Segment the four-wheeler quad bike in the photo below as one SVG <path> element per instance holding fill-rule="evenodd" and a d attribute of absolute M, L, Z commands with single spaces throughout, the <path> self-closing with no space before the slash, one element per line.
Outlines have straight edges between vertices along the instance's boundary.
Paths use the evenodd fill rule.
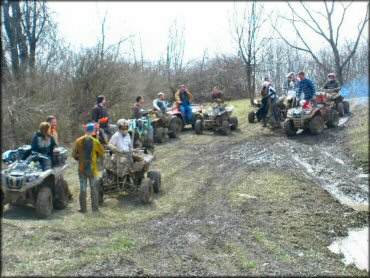
<path fill-rule="evenodd" d="M 178 118 L 177 122 L 180 128 L 180 131 L 183 131 L 185 126 L 189 124 L 191 124 L 193 129 L 195 128 L 195 124 L 196 120 L 201 119 L 202 119 L 203 115 L 202 114 L 202 106 L 195 104 L 191 104 L 192 112 L 192 118 L 191 122 L 186 122 L 184 116 L 181 111 L 180 106 L 181 105 L 177 102 L 175 102 L 173 106 L 173 109 L 167 112 L 170 115 L 176 116 Z"/>
<path fill-rule="evenodd" d="M 31 152 L 31 145 L 25 145 L 17 150 L 8 151 L 3 154 L 3 163 L 10 165 L 1 171 L 2 206 L 8 203 L 11 205 L 26 205 L 30 204 L 36 208 L 36 213 L 39 218 L 47 218 L 52 212 L 53 208 L 58 209 L 63 209 L 67 207 L 68 203 L 72 197 L 69 190 L 67 182 L 63 179 L 63 175 L 68 166 L 65 162 L 67 155 L 67 150 L 62 147 L 58 147 L 59 154 L 53 154 L 52 161 L 53 168 L 43 171 L 38 161 L 41 159 L 49 159 L 48 157 L 36 152 Z"/>
<path fill-rule="evenodd" d="M 327 93 L 327 99 L 328 101 L 332 101 L 335 105 L 335 107 L 339 114 L 339 117 L 341 117 L 350 112 L 350 110 L 349 101 L 345 101 L 344 98 L 344 96 L 339 94 L 339 92 L 337 93 L 332 90 L 334 89 L 323 89 L 320 91 Z"/>
<path fill-rule="evenodd" d="M 303 105 L 305 102 L 303 99 L 300 103 L 300 107 L 289 109 L 287 114 L 287 118 L 284 124 L 284 130 L 287 135 L 295 135 L 299 128 L 306 130 L 309 130 L 312 134 L 316 135 L 322 133 L 324 128 L 324 124 L 326 124 L 328 128 L 332 128 L 338 126 L 339 120 L 339 116 L 334 104 L 329 102 L 328 103 L 326 92 L 316 92 L 317 101 L 316 106 L 311 103 L 307 106 Z"/>
<path fill-rule="evenodd" d="M 146 154 L 147 153 L 149 152 L 154 153 L 154 148 L 153 139 L 148 137 L 146 134 L 151 126 L 152 126 L 150 119 L 147 117 L 143 116 L 142 118 L 138 119 L 130 119 L 129 122 L 129 132 L 133 141 L 133 144 L 134 148 L 139 148 L 143 147 Z"/>
<path fill-rule="evenodd" d="M 178 138 L 182 124 L 179 118 L 174 115 L 170 115 L 160 112 L 153 110 L 147 110 L 143 113 L 150 119 L 151 124 L 153 128 L 153 133 L 154 141 L 158 143 L 162 143 L 167 136 L 167 134 L 169 138 Z"/>
<path fill-rule="evenodd" d="M 210 107 L 209 112 L 203 112 L 203 117 L 196 120 L 194 129 L 196 134 L 202 134 L 204 130 L 212 130 L 215 132 L 220 132 L 224 135 L 229 135 L 231 132 L 231 130 L 236 130 L 238 127 L 238 117 L 231 117 L 232 112 L 234 108 L 233 106 L 228 106 L 225 104 L 219 103 Z"/>
<path fill-rule="evenodd" d="M 287 112 L 287 107 L 284 103 L 285 99 L 285 97 L 279 97 L 278 100 L 277 104 L 278 114 L 282 123 L 285 120 Z M 270 106 L 267 114 L 262 120 L 264 125 L 268 124 L 269 122 L 272 126 L 273 125 L 275 124 L 275 120 L 272 113 L 271 108 Z M 248 113 L 248 122 L 250 123 L 254 123 L 256 119 L 257 121 L 257 116 L 255 111 L 252 111 Z M 262 105 L 261 101 L 254 99 L 254 104 L 253 106 L 259 109 L 260 109 Z"/>
<path fill-rule="evenodd" d="M 153 159 L 152 155 L 141 154 L 140 157 L 131 155 L 139 150 L 132 151 L 134 152 L 120 153 L 113 153 L 106 151 L 105 161 L 104 159 L 105 167 L 102 177 L 97 180 L 99 195 L 99 205 L 102 206 L 104 199 L 104 195 L 113 194 L 119 192 L 124 192 L 138 194 L 141 202 L 146 204 L 152 202 L 153 197 L 153 193 L 159 193 L 161 186 L 161 172 L 154 170 L 148 171 L 151 163 Z"/>

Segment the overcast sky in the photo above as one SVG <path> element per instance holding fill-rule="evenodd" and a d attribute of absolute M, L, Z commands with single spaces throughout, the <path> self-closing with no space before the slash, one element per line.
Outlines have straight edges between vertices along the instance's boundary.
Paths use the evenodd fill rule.
<path fill-rule="evenodd" d="M 57 1 L 47 3 L 54 13 L 54 19 L 59 25 L 60 34 L 77 50 L 80 46 L 90 47 L 95 45 L 101 36 L 101 23 L 107 11 L 106 29 L 107 45 L 112 44 L 134 33 L 137 52 L 140 38 L 143 48 L 144 58 L 155 61 L 165 54 L 169 27 L 175 19 L 185 26 L 185 36 L 186 42 L 185 59 L 200 58 L 207 47 L 210 57 L 218 53 L 229 54 L 234 54 L 236 50 L 234 42 L 232 38 L 229 21 L 233 13 L 234 7 L 240 12 L 246 3 L 240 2 L 123 2 L 94 1 L 78 2 L 72 1 L 67 2 Z M 358 23 L 363 20 L 366 10 L 366 1 L 353 3 L 343 24 L 343 38 L 352 39 L 356 33 Z M 271 2 L 263 2 L 267 14 L 271 13 L 286 14 L 289 10 L 285 2 Z M 310 41 L 314 49 L 320 48 L 324 44 L 308 32 L 303 32 L 310 37 Z M 281 30 L 290 38 L 294 38 L 294 32 L 285 26 L 280 26 Z M 133 46 L 127 41 L 122 49 L 124 53 L 128 53 Z M 313 9 L 322 9 L 322 2 L 311 3 Z M 339 19 L 340 14 L 335 12 L 341 9 L 335 9 L 334 18 Z M 362 35 L 369 36 L 367 28 Z M 291 2 L 292 5 L 297 5 L 297 2 Z"/>

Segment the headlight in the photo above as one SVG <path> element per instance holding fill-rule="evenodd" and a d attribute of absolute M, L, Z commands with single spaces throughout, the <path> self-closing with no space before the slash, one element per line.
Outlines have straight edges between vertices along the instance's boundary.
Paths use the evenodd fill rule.
<path fill-rule="evenodd" d="M 287 112 L 287 117 L 292 117 L 293 115 L 293 109 L 289 109 Z"/>
<path fill-rule="evenodd" d="M 309 109 L 307 110 L 303 110 L 304 115 L 308 115 L 311 114 L 312 110 L 313 109 Z"/>

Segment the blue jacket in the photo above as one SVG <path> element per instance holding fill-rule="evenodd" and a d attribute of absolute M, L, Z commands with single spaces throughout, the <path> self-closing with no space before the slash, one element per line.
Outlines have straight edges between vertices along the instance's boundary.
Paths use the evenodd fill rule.
<path fill-rule="evenodd" d="M 40 132 L 36 131 L 33 137 L 31 148 L 32 151 L 40 153 L 46 155 L 51 156 L 54 149 L 55 147 L 56 149 L 57 145 L 53 137 L 54 136 L 49 136 L 48 139 L 45 140 L 45 138 Z"/>
<path fill-rule="evenodd" d="M 311 80 L 310 80 L 306 78 L 305 79 L 300 81 L 299 84 L 298 95 L 298 97 L 299 99 L 303 90 L 305 96 L 304 99 L 307 100 L 311 100 L 313 97 L 316 91 L 314 86 Z"/>

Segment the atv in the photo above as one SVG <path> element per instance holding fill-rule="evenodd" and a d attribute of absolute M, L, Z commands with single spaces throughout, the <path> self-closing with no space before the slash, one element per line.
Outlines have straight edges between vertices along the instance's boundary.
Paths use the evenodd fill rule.
<path fill-rule="evenodd" d="M 220 132 L 224 135 L 229 135 L 231 132 L 231 130 L 236 130 L 238 127 L 238 117 L 231 117 L 232 112 L 235 108 L 232 106 L 228 106 L 222 102 L 218 102 L 216 105 L 212 105 L 208 112 L 203 112 L 203 117 L 196 120 L 194 129 L 196 134 L 202 134 L 204 130 L 212 130 L 215 132 Z"/>
<path fill-rule="evenodd" d="M 102 177 L 97 180 L 99 196 L 99 205 L 102 206 L 104 201 L 104 195 L 113 194 L 119 192 L 125 192 L 133 194 L 138 194 L 141 202 L 145 204 L 153 202 L 153 193 L 159 193 L 161 186 L 161 173 L 155 170 L 149 171 L 149 167 L 153 159 L 153 155 L 146 155 L 142 153 L 139 157 L 132 156 L 132 154 L 138 151 L 142 152 L 142 150 L 135 150 L 127 153 L 114 153 L 107 151 L 104 159 L 105 167 Z"/>
<path fill-rule="evenodd" d="M 332 89 L 323 89 L 320 91 L 327 93 L 327 100 L 333 102 L 335 105 L 335 107 L 339 114 L 339 117 L 341 117 L 350 112 L 350 110 L 349 101 L 344 101 L 344 96 L 339 94 L 339 91 L 338 93 L 333 91 Z"/>
<path fill-rule="evenodd" d="M 167 112 L 170 115 L 175 116 L 178 118 L 177 122 L 180 128 L 180 131 L 183 131 L 186 125 L 191 124 L 193 130 L 195 127 L 195 123 L 198 119 L 202 119 L 202 108 L 200 105 L 194 104 L 191 105 L 192 109 L 192 119 L 190 122 L 186 122 L 185 119 L 185 118 L 181 111 L 179 102 L 175 102 L 173 106 L 173 109 Z"/>
<path fill-rule="evenodd" d="M 145 153 L 148 153 L 148 151 L 152 153 L 154 152 L 154 148 L 153 139 L 148 137 L 146 134 L 151 126 L 152 126 L 152 124 L 149 118 L 143 115 L 143 117 L 139 119 L 130 119 L 129 122 L 129 130 L 128 130 L 131 136 L 133 143 L 134 148 L 139 148 L 143 147 L 145 151 Z"/>
<path fill-rule="evenodd" d="M 339 115 L 336 109 L 335 110 L 335 105 L 327 100 L 327 94 L 324 92 L 316 92 L 316 100 L 317 104 L 315 105 L 311 102 L 309 103 L 303 99 L 300 103 L 300 107 L 289 109 L 287 114 L 287 118 L 284 124 L 284 130 L 287 135 L 295 135 L 299 128 L 310 131 L 312 135 L 317 135 L 323 132 L 324 124 L 326 124 L 328 128 L 333 128 L 338 126 L 339 120 Z"/>
<path fill-rule="evenodd" d="M 59 154 L 53 154 L 52 161 L 53 168 L 43 171 L 39 162 L 40 159 L 49 159 L 48 157 L 36 152 L 31 152 L 31 145 L 25 145 L 17 150 L 8 151 L 3 154 L 2 160 L 7 167 L 1 171 L 2 206 L 8 203 L 11 205 L 26 205 L 30 204 L 36 208 L 36 215 L 40 218 L 47 218 L 52 212 L 53 208 L 58 209 L 65 209 L 72 197 L 69 190 L 67 182 L 63 179 L 63 175 L 68 167 L 68 165 L 65 161 L 67 157 L 67 150 L 62 147 L 58 147 Z"/>
<path fill-rule="evenodd" d="M 147 116 L 149 119 L 153 128 L 153 136 L 156 143 L 162 143 L 167 136 L 170 138 L 178 138 L 182 124 L 179 118 L 174 115 L 170 115 L 158 111 L 152 110 L 143 111 L 143 115 Z"/>

